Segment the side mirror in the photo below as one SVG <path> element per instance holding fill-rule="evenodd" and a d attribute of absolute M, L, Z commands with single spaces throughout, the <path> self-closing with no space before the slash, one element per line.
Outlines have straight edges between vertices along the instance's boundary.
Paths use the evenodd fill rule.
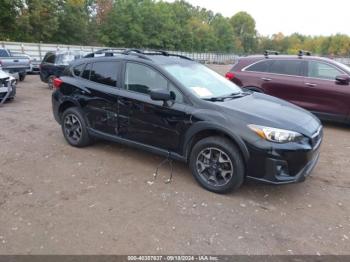
<path fill-rule="evenodd" d="M 150 96 L 152 100 L 158 101 L 162 101 L 166 102 L 167 101 L 172 100 L 172 96 L 170 91 L 161 89 L 157 89 L 159 90 L 151 90 L 150 92 Z"/>
<path fill-rule="evenodd" d="M 346 75 L 338 75 L 340 76 L 336 76 L 335 80 L 337 84 L 344 85 L 349 85 L 350 81 L 350 76 Z"/>

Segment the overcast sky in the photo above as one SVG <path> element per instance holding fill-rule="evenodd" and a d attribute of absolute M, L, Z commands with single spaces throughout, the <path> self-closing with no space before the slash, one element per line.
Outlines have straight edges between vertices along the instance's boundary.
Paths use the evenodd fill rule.
<path fill-rule="evenodd" d="M 256 26 L 259 33 L 263 35 L 271 35 L 278 32 L 288 35 L 297 32 L 308 35 L 328 35 L 341 33 L 350 35 L 350 0 L 257 0 L 185 0 L 193 5 L 200 6 L 213 11 L 221 13 L 225 16 L 230 17 L 240 11 L 245 11 L 252 15 L 256 22 Z M 171 2 L 174 0 L 166 0 Z"/>

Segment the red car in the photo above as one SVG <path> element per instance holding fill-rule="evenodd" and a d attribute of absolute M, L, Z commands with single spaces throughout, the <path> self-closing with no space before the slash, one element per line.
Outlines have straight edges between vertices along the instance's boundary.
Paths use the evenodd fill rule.
<path fill-rule="evenodd" d="M 350 67 L 330 59 L 313 56 L 308 52 L 301 52 L 297 55 L 278 55 L 278 53 L 265 52 L 265 55 L 244 57 L 240 59 L 226 75 L 226 77 L 241 87 L 257 92 L 265 93 L 288 101 L 312 112 L 324 120 L 330 120 L 340 122 L 350 123 Z"/>

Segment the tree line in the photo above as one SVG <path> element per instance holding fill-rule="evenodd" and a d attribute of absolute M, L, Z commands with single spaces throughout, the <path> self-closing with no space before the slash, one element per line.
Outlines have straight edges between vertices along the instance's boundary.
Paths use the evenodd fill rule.
<path fill-rule="evenodd" d="M 37 42 L 88 45 L 101 45 L 117 47 L 130 47 L 188 51 L 193 52 L 218 52 L 244 54 L 260 53 L 267 49 L 276 50 L 282 53 L 292 53 L 296 54 L 298 50 L 303 49 L 322 55 L 347 56 L 350 52 L 350 36 L 338 34 L 329 37 L 321 36 L 307 36 L 296 33 L 286 37 L 281 33 L 277 33 L 271 36 L 264 36 L 259 34 L 256 29 L 255 19 L 245 12 L 239 12 L 229 18 L 200 7 L 195 7 L 183 0 L 178 0 L 172 3 L 153 0 L 12 0 L 0 0 L 0 41 Z"/>

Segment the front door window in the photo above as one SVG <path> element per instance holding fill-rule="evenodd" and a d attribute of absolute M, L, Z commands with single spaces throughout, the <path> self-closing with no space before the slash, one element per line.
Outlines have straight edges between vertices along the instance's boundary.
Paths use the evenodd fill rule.
<path fill-rule="evenodd" d="M 145 94 L 149 94 L 151 90 L 157 90 L 161 89 L 168 90 L 173 93 L 173 96 L 177 102 L 183 102 L 183 96 L 181 92 L 164 77 L 158 72 L 150 67 L 135 63 L 127 63 L 126 67 L 125 78 L 125 87 L 127 90 Z"/>
<path fill-rule="evenodd" d="M 308 77 L 323 79 L 331 80 L 335 80 L 336 76 L 343 74 L 341 71 L 334 67 L 328 64 L 320 62 L 312 61 L 310 61 L 308 65 Z"/>

